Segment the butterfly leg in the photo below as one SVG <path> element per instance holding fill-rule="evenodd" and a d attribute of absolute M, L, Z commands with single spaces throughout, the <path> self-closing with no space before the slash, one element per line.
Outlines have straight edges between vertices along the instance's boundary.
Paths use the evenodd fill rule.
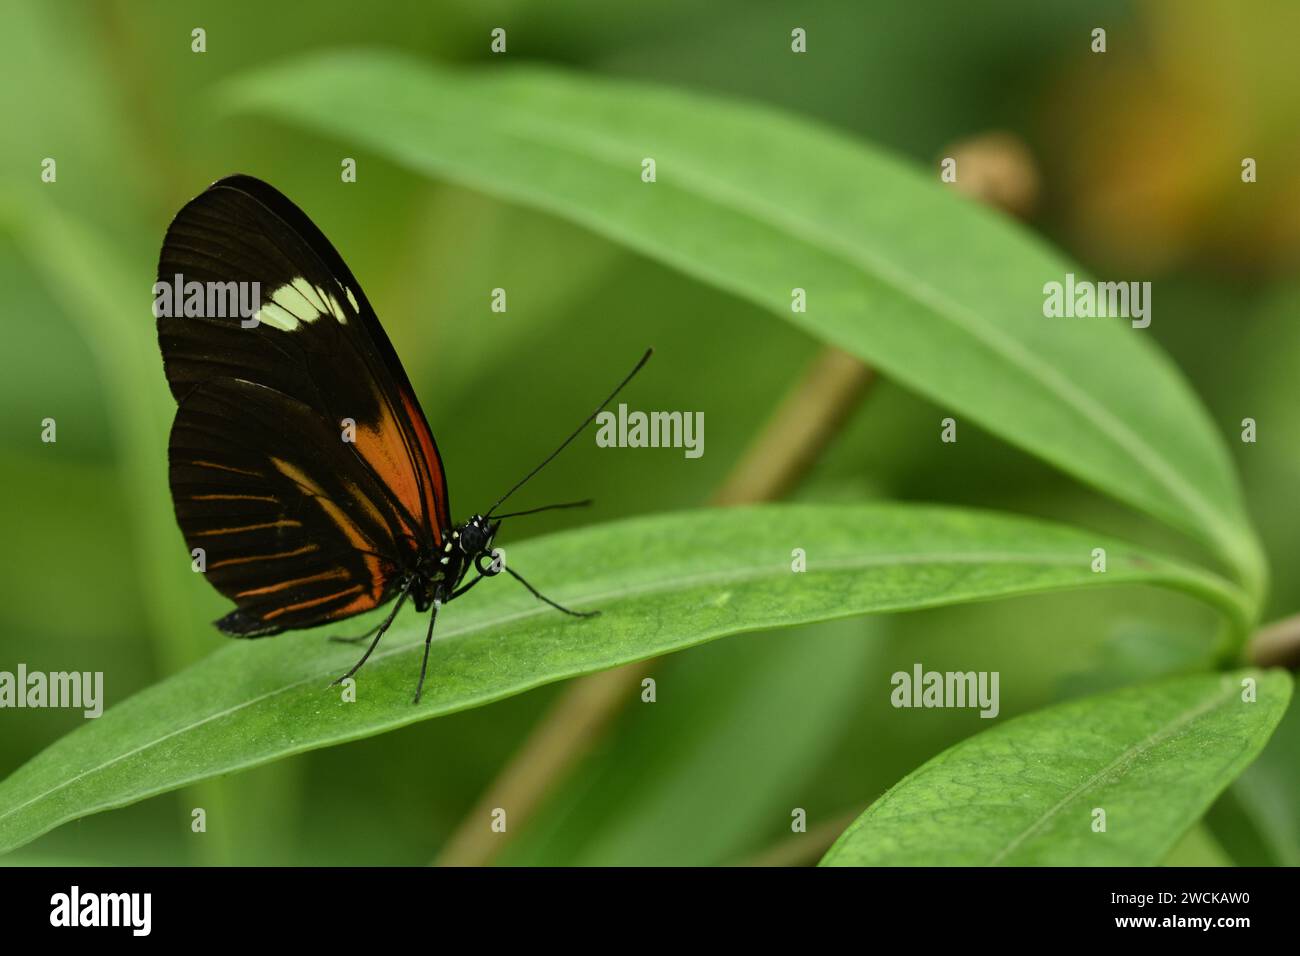
<path fill-rule="evenodd" d="M 430 616 L 423 657 L 416 691 L 412 703 L 417 705 L 420 700 L 425 677 L 432 636 L 438 612 L 442 602 L 440 598 L 435 598 Z"/>
<path fill-rule="evenodd" d="M 331 634 L 328 638 L 329 641 L 338 643 L 357 644 L 371 637 L 378 629 L 381 625 L 377 625 L 362 634 L 352 637 L 345 637 Z"/>
<path fill-rule="evenodd" d="M 331 683 L 336 685 L 354 675 L 367 660 L 392 622 L 409 595 L 410 582 L 407 582 L 394 605 L 393 609 L 379 627 L 372 642 L 358 662 L 346 673 Z"/>
<path fill-rule="evenodd" d="M 538 599 L 558 610 L 569 615 L 581 618 L 588 618 L 598 616 L 600 611 L 581 612 L 572 610 L 559 604 L 543 595 L 530 584 L 519 574 L 507 565 L 502 564 L 502 568 L 519 582 Z"/>
<path fill-rule="evenodd" d="M 469 590 L 486 576 L 480 573 L 468 583 L 454 590 L 448 598 L 450 600 L 460 596 Z"/>
<path fill-rule="evenodd" d="M 504 558 L 495 549 L 489 554 L 485 553 L 476 557 L 475 562 L 478 573 L 471 581 L 455 589 L 445 600 L 449 601 L 464 594 L 480 581 L 486 578 L 496 576 L 504 567 Z M 482 563 L 487 560 L 487 564 Z"/>

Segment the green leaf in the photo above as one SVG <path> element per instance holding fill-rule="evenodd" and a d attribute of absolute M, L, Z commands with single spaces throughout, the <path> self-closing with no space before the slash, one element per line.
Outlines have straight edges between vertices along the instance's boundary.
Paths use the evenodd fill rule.
<path fill-rule="evenodd" d="M 473 590 L 442 612 L 423 700 L 417 708 L 410 703 L 426 629 L 422 615 L 405 614 L 358 675 L 357 702 L 346 704 L 328 683 L 355 661 L 357 648 L 328 643 L 320 630 L 229 644 L 204 660 L 125 701 L 47 749 L 0 784 L 0 853 L 70 819 L 128 803 L 205 778 L 487 703 L 543 684 L 680 649 L 722 636 L 868 613 L 931 607 L 993 597 L 1103 584 L 1144 583 L 1179 589 L 1217 606 L 1241 625 L 1248 610 L 1242 592 L 1210 574 L 1100 536 L 1030 520 L 967 511 L 893 504 L 859 507 L 798 505 L 691 512 L 623 521 L 506 546 L 509 561 L 545 593 L 568 606 L 602 609 L 599 619 L 577 620 L 557 614 L 505 579 Z M 1107 573 L 1091 572 L 1092 548 L 1107 548 Z M 807 571 L 792 574 L 792 550 L 806 551 Z"/>
<path fill-rule="evenodd" d="M 878 800 L 843 833 L 821 862 L 825 865 L 1081 865 L 1148 866 L 1159 865 L 1216 798 L 1257 756 L 1285 711 L 1293 684 L 1287 672 L 1245 670 L 1229 674 L 1202 674 L 1137 686 L 1061 705 L 1015 719 L 959 743 L 910 774 Z M 1257 681 L 1257 701 L 1243 702 L 1243 678 Z M 1094 808 L 1105 810 L 1106 832 L 1093 832 Z"/>
<path fill-rule="evenodd" d="M 226 102 L 339 136 L 422 173 L 442 177 L 564 216 L 710 284 L 749 300 L 873 364 L 963 420 L 969 419 L 1092 485 L 1199 538 L 1230 563 L 1253 594 L 1263 590 L 1264 565 L 1223 443 L 1205 411 L 1169 360 L 1149 340 L 1151 333 L 1120 320 L 1044 318 L 1044 284 L 1083 271 L 1013 224 L 941 187 L 934 172 L 924 174 L 841 134 L 777 111 L 711 97 L 539 68 L 453 70 L 387 53 L 332 53 L 251 74 L 225 88 Z M 807 290 L 807 312 L 792 312 L 792 289 Z M 656 160 L 656 182 L 641 181 L 643 158 Z M 1153 322 L 1174 321 L 1156 307 Z"/>

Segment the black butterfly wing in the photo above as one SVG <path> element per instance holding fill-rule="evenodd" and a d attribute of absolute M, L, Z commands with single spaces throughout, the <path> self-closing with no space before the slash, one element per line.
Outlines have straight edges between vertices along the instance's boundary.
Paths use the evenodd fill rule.
<path fill-rule="evenodd" d="M 185 206 L 169 227 L 160 257 L 159 283 L 177 288 L 250 289 L 255 282 L 261 297 L 255 322 L 242 322 L 236 309 L 215 307 L 211 296 L 195 302 L 177 297 L 157 322 L 168 383 L 180 406 L 172 436 L 171 473 L 178 520 L 192 549 L 209 544 L 209 578 L 241 608 L 221 623 L 228 631 L 252 634 L 305 626 L 368 609 L 356 595 L 378 603 L 387 594 L 396 569 L 409 567 L 420 550 L 439 547 L 450 521 L 445 478 L 435 442 L 403 368 L 358 283 L 331 244 L 305 214 L 274 188 L 249 176 L 223 178 Z M 319 563 L 331 557 L 333 576 L 298 583 L 281 573 L 309 554 Z M 335 600 L 307 603 L 326 596 L 325 586 L 344 581 L 363 590 Z M 299 471 L 291 483 L 276 462 L 287 462 Z M 239 514 L 249 519 L 247 525 L 225 522 Z M 346 424 L 352 423 L 351 441 L 344 441 Z M 216 535 L 224 527 L 246 529 Z"/>

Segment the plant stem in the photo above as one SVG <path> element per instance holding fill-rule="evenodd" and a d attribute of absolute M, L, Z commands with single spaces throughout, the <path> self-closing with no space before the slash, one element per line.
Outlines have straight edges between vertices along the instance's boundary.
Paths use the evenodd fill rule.
<path fill-rule="evenodd" d="M 544 798 L 591 749 L 624 705 L 635 699 L 641 682 L 656 662 L 648 660 L 619 667 L 572 681 L 453 833 L 434 862 L 446 866 L 486 865 L 505 847 L 507 840 L 521 829 Z M 730 506 L 775 500 L 792 488 L 807 471 L 841 428 L 874 378 L 874 373 L 857 358 L 832 347 L 824 348 L 780 405 L 710 501 L 714 506 Z M 494 808 L 505 808 L 510 827 L 504 833 L 493 832 L 489 825 Z"/>
<path fill-rule="evenodd" d="M 860 359 L 833 347 L 823 349 L 797 384 L 788 394 L 709 502 L 722 507 L 776 500 L 788 493 L 806 473 L 840 430 L 875 375 Z"/>
<path fill-rule="evenodd" d="M 1289 669 L 1300 667 L 1300 613 L 1274 622 L 1260 629 L 1250 640 L 1247 649 L 1248 657 L 1252 664 L 1262 667 L 1283 667 Z"/>
<path fill-rule="evenodd" d="M 815 864 L 825 853 L 840 835 L 866 808 L 860 807 L 837 814 L 827 821 L 802 834 L 794 834 L 779 841 L 736 865 L 754 867 L 788 867 Z"/>

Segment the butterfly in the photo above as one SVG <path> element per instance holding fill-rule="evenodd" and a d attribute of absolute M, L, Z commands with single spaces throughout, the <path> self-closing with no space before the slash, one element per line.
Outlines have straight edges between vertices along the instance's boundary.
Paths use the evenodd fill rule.
<path fill-rule="evenodd" d="M 231 637 L 255 638 L 337 622 L 395 602 L 381 623 L 352 642 L 371 641 L 361 658 L 336 684 L 352 676 L 365 663 L 407 600 L 430 617 L 414 703 L 420 700 L 435 622 L 441 606 L 504 570 L 540 600 L 579 618 L 599 613 L 574 611 L 546 598 L 505 562 L 494 542 L 502 519 L 591 503 L 571 502 L 507 514 L 494 512 L 581 433 L 647 362 L 650 349 L 600 406 L 545 459 L 487 509 L 458 524 L 451 519 L 446 477 L 436 442 L 403 366 L 362 289 L 338 252 L 304 212 L 271 185 L 245 174 L 222 178 L 183 207 L 166 230 L 154 290 L 154 310 L 166 377 L 178 407 L 169 439 L 169 479 L 176 517 L 191 554 L 214 587 L 237 606 L 214 624 Z"/>

